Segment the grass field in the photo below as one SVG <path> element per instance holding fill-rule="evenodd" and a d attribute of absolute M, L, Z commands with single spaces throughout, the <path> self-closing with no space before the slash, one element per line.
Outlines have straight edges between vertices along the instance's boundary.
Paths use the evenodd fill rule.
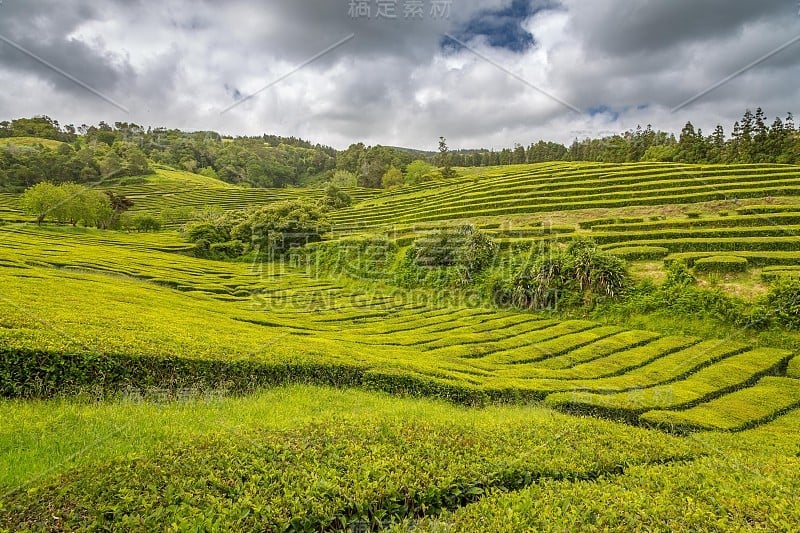
<path fill-rule="evenodd" d="M 295 264 L 210 261 L 193 257 L 185 240 L 174 230 L 143 234 L 19 224 L 10 215 L 0 235 L 0 530 L 351 531 L 713 530 L 792 530 L 800 520 L 798 453 L 800 449 L 799 356 L 789 339 L 779 347 L 764 345 L 758 336 L 667 334 L 659 327 L 634 327 L 571 316 L 514 310 L 349 278 L 329 278 Z M 656 164 L 552 164 L 482 170 L 453 180 L 383 193 L 353 191 L 359 202 L 334 214 L 342 232 L 387 236 L 402 246 L 440 220 L 472 219 L 513 254 L 514 247 L 588 234 L 607 250 L 627 249 L 629 260 L 656 262 L 733 255 L 783 277 L 798 267 L 800 216 L 790 198 L 800 183 L 798 168 L 774 165 L 721 167 Z M 146 210 L 214 204 L 229 209 L 321 192 L 304 190 L 248 190 L 162 168 L 141 183 L 112 185 Z M 680 213 L 612 217 L 599 210 L 621 202 L 632 207 L 680 206 Z M 687 204 L 733 196 L 755 202 L 723 214 Z M 573 215 L 543 227 L 528 216 L 575 207 Z M 0 212 L 14 213 L 13 195 L 0 195 Z M 770 193 L 781 201 L 764 203 Z"/>

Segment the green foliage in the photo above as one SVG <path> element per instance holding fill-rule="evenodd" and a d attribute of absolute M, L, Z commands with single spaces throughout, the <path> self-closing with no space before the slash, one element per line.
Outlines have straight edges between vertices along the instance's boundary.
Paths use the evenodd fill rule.
<path fill-rule="evenodd" d="M 62 128 L 58 122 L 46 116 L 38 116 L 31 118 L 21 118 L 10 121 L 4 121 L 0 122 L 0 138 L 17 137 L 34 137 L 44 139 L 50 139 L 65 142 L 74 142 L 76 138 L 74 126 L 69 125 Z"/>
<path fill-rule="evenodd" d="M 398 169 L 396 167 L 392 166 L 384 173 L 381 179 L 381 184 L 384 189 L 392 189 L 401 187 L 403 184 L 403 176 L 402 172 Z"/>
<path fill-rule="evenodd" d="M 411 156 L 408 152 L 378 145 L 371 147 L 367 147 L 362 143 L 352 144 L 347 150 L 338 154 L 336 164 L 337 169 L 347 171 L 357 176 L 358 186 L 370 188 L 382 188 L 382 178 L 391 167 L 395 167 L 402 172 L 411 161 Z"/>
<path fill-rule="evenodd" d="M 436 161 L 441 170 L 441 175 L 443 179 L 450 179 L 456 177 L 457 173 L 452 169 L 452 158 L 444 137 L 440 137 L 439 142 L 439 152 Z"/>
<path fill-rule="evenodd" d="M 414 241 L 413 250 L 414 259 L 419 266 L 428 267 L 447 267 L 460 266 L 466 269 L 467 273 L 473 274 L 481 271 L 492 263 L 497 253 L 497 244 L 484 234 L 478 231 L 471 224 L 454 228 L 443 228 L 436 230 L 430 235 L 418 238 Z"/>
<path fill-rule="evenodd" d="M 25 191 L 20 198 L 20 205 L 23 211 L 36 217 L 36 222 L 40 225 L 48 218 L 60 223 L 69 223 L 75 226 L 80 223 L 86 226 L 109 227 L 112 221 L 115 210 L 111 203 L 112 199 L 117 201 L 116 208 L 122 208 L 122 200 L 113 198 L 99 191 L 89 189 L 80 184 L 66 183 L 57 186 L 47 182 L 41 182 Z"/>
<path fill-rule="evenodd" d="M 26 214 L 34 215 L 38 224 L 42 224 L 48 216 L 55 218 L 54 210 L 58 208 L 66 199 L 66 195 L 64 189 L 49 182 L 42 182 L 26 190 L 20 198 L 20 206 Z"/>
<path fill-rule="evenodd" d="M 322 204 L 332 209 L 338 209 L 352 205 L 352 199 L 350 195 L 332 183 L 330 183 L 326 188 L 324 196 L 322 200 Z"/>
<path fill-rule="evenodd" d="M 694 264 L 694 268 L 695 272 L 706 272 L 729 273 L 743 272 L 747 271 L 748 265 L 747 259 L 743 257 L 731 256 L 712 256 L 698 259 Z"/>
<path fill-rule="evenodd" d="M 668 264 L 667 271 L 667 275 L 665 283 L 665 287 L 687 287 L 695 284 L 696 280 L 695 279 L 685 262 L 681 261 L 673 261 Z"/>
<path fill-rule="evenodd" d="M 352 172 L 345 170 L 336 170 L 333 174 L 330 183 L 335 186 L 339 188 L 352 188 L 358 186 L 358 179 L 356 175 Z"/>
<path fill-rule="evenodd" d="M 641 417 L 643 421 L 660 427 L 681 430 L 741 430 L 771 421 L 781 414 L 800 405 L 800 380 L 782 377 L 765 377 L 750 387 L 742 388 L 679 412 L 656 410 L 646 413 Z"/>
<path fill-rule="evenodd" d="M 511 279 L 509 299 L 513 305 L 522 308 L 545 309 L 555 309 L 560 304 L 562 295 L 572 288 L 571 269 L 569 258 L 563 253 L 550 251 L 537 257 L 531 266 L 525 266 Z"/>
<path fill-rule="evenodd" d="M 779 324 L 794 329 L 800 329 L 800 279 L 786 277 L 788 278 L 779 278 L 771 288 L 766 298 L 766 306 Z"/>
<path fill-rule="evenodd" d="M 535 258 L 532 265 L 523 267 L 513 278 L 510 301 L 518 307 L 538 309 L 553 309 L 560 305 L 568 307 L 572 302 L 572 295 L 583 295 L 585 303 L 592 303 L 595 298 L 618 298 L 628 284 L 628 276 L 624 262 L 619 258 L 598 249 L 594 241 L 577 239 L 572 241 L 563 252 L 551 249 L 546 250 Z"/>
<path fill-rule="evenodd" d="M 423 182 L 431 180 L 431 175 L 435 168 L 433 165 L 421 160 L 415 160 L 407 165 L 404 179 L 405 185 L 416 185 Z"/>
<path fill-rule="evenodd" d="M 0 527 L 23 523 L 47 527 L 57 515 L 63 528 L 157 529 L 166 522 L 182 529 L 219 528 L 272 531 L 310 531 L 384 528 L 408 518 L 433 517 L 478 501 L 493 489 L 514 491 L 548 480 L 579 480 L 622 474 L 622 465 L 645 465 L 696 456 L 693 444 L 633 428 L 621 428 L 604 421 L 582 421 L 530 408 L 493 408 L 483 413 L 400 400 L 393 414 L 377 398 L 351 392 L 346 396 L 310 389 L 304 394 L 325 399 L 315 407 L 298 408 L 296 403 L 314 404 L 294 391 L 260 404 L 261 413 L 290 411 L 299 414 L 296 422 L 273 423 L 274 413 L 258 425 L 244 428 L 224 411 L 226 423 L 214 431 L 183 430 L 189 434 L 186 440 L 110 459 L 101 469 L 90 463 L 61 476 L 39 482 L 35 495 L 23 490 L 8 495 Z M 332 401 L 342 408 L 347 399 L 358 408 L 343 419 L 326 406 Z M 257 399 L 230 402 L 230 410 L 252 412 Z M 196 405 L 209 417 L 219 410 L 216 405 Z M 570 441 L 552 441 L 558 431 L 569 431 Z M 168 407 L 170 415 L 157 414 L 157 418 L 182 420 Z M 137 435 L 147 435 L 147 430 L 131 429 Z"/>
<path fill-rule="evenodd" d="M 184 226 L 183 232 L 187 239 L 196 244 L 196 253 L 202 257 L 223 257 L 233 258 L 251 252 L 264 257 L 272 257 L 307 244 L 321 241 L 323 233 L 327 232 L 330 228 L 324 207 L 314 202 L 303 200 L 292 200 L 276 203 L 260 208 L 243 211 L 199 213 L 199 219 Z"/>
<path fill-rule="evenodd" d="M 610 249 L 609 253 L 620 258 L 631 261 L 655 260 L 662 259 L 669 254 L 669 250 L 665 248 L 656 246 L 628 246 Z"/>
<path fill-rule="evenodd" d="M 156 217 L 149 214 L 143 213 L 134 215 L 131 219 L 130 228 L 138 232 L 156 232 L 161 230 L 161 221 Z"/>
<path fill-rule="evenodd" d="M 306 201 L 295 200 L 273 204 L 248 213 L 244 220 L 232 230 L 231 235 L 235 238 L 250 243 L 250 248 L 257 250 L 258 254 L 271 256 L 275 254 L 281 254 L 291 249 L 303 246 L 307 244 L 320 241 L 323 234 L 330 230 L 330 225 L 326 214 L 316 203 Z"/>

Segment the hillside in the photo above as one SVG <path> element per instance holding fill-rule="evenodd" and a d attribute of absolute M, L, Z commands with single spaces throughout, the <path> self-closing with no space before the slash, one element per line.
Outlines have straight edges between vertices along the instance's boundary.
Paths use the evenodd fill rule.
<path fill-rule="evenodd" d="M 21 147 L 42 145 L 46 148 L 55 149 L 65 143 L 60 141 L 49 139 L 34 137 L 5 137 L 0 139 L 0 145 L 21 146 Z"/>
<path fill-rule="evenodd" d="M 202 259 L 174 228 L 141 233 L 18 223 L 13 195 L 0 195 L 0 243 L 0 493 L 0 530 L 134 529 L 303 531 L 334 530 L 454 531 L 790 529 L 800 518 L 796 495 L 800 418 L 800 333 L 775 316 L 767 328 L 741 327 L 711 307 L 729 301 L 705 291 L 704 282 L 770 291 L 775 278 L 792 278 L 800 266 L 800 167 L 776 165 L 719 165 L 552 163 L 462 170 L 460 177 L 385 192 L 350 188 L 354 205 L 331 212 L 332 228 L 323 241 L 272 260 L 256 254 L 229 261 Z M 572 307 L 545 310 L 482 299 L 480 290 L 520 278 L 527 265 L 568 252 L 576 237 L 590 237 L 598 245 L 594 261 L 622 258 L 624 267 L 651 281 L 613 298 L 578 292 Z M 296 198 L 319 199 L 322 189 L 248 189 L 186 172 L 157 168 L 153 176 L 124 178 L 101 186 L 134 200 L 133 213 L 216 206 L 229 211 Z M 467 221 L 494 243 L 497 263 L 452 283 L 459 266 L 424 266 L 425 279 L 410 288 L 401 283 L 409 252 L 443 226 L 458 227 Z M 681 261 L 696 283 L 668 285 L 664 280 Z M 683 307 L 651 310 L 660 291 Z M 689 313 L 690 303 L 709 312 Z"/>

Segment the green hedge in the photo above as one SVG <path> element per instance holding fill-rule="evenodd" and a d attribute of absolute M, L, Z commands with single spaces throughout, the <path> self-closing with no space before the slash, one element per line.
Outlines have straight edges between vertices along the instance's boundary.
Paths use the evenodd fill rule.
<path fill-rule="evenodd" d="M 719 252 L 735 252 L 735 255 L 746 256 L 738 252 L 775 252 L 779 251 L 792 252 L 800 251 L 800 237 L 743 237 L 739 238 L 677 238 L 658 240 L 650 240 L 636 241 L 636 245 L 643 246 L 657 246 L 667 248 L 673 254 L 684 252 L 709 252 L 702 255 L 724 255 Z M 609 252 L 616 248 L 623 247 L 626 243 L 621 243 L 617 246 L 603 246 L 602 248 Z"/>
<path fill-rule="evenodd" d="M 635 414 L 654 409 L 670 409 L 691 407 L 709 399 L 721 396 L 754 384 L 761 378 L 766 375 L 779 373 L 785 366 L 791 356 L 791 352 L 765 348 L 760 348 L 731 356 L 702 369 L 682 380 L 652 387 L 618 393 L 602 394 L 587 392 L 555 393 L 546 397 L 546 403 L 552 406 L 582 412 L 619 415 L 635 419 Z"/>
<path fill-rule="evenodd" d="M 640 416 L 644 422 L 676 430 L 742 430 L 768 422 L 792 409 L 800 407 L 800 380 L 781 377 L 765 377 L 755 385 L 723 396 L 683 411 L 652 411 Z"/>
<path fill-rule="evenodd" d="M 19 530 L 20 526 L 43 531 L 257 531 L 280 532 L 342 531 L 378 531 L 406 519 L 430 517 L 477 502 L 492 490 L 515 491 L 546 480 L 595 480 L 621 474 L 633 465 L 665 463 L 695 458 L 700 449 L 689 441 L 597 420 L 580 420 L 538 411 L 512 416 L 500 408 L 485 414 L 453 413 L 454 420 L 411 418 L 380 418 L 351 412 L 339 420 L 312 420 L 287 429 L 269 431 L 259 427 L 230 427 L 166 446 L 72 469 L 66 474 L 40 482 L 33 490 L 17 490 L 4 494 L 0 530 Z"/>
<path fill-rule="evenodd" d="M 676 229 L 669 229 L 654 231 L 628 232 L 621 232 L 598 234 L 593 235 L 594 240 L 601 245 L 635 245 L 641 241 L 685 239 L 709 239 L 771 237 L 794 237 L 800 234 L 800 226 L 787 226 L 772 225 L 760 227 L 730 227 L 694 229 L 690 228 Z"/>
<path fill-rule="evenodd" d="M 675 229 L 686 230 L 697 230 L 707 228 L 746 228 L 757 227 L 766 228 L 772 226 L 800 226 L 800 208 L 797 212 L 781 213 L 766 217 L 755 215 L 736 216 L 724 218 L 706 218 L 698 220 L 676 219 L 663 220 L 634 224 L 619 224 L 605 225 L 600 228 L 603 232 L 616 232 L 637 233 Z"/>
<path fill-rule="evenodd" d="M 699 259 L 694 263 L 694 268 L 696 272 L 709 272 L 728 273 L 745 272 L 748 267 L 748 263 L 747 258 L 735 256 L 713 256 Z"/>
<path fill-rule="evenodd" d="M 635 261 L 640 260 L 657 260 L 662 259 L 669 254 L 669 250 L 667 248 L 655 246 L 634 246 L 630 247 L 614 248 L 608 252 L 612 254 L 627 260 Z"/>
<path fill-rule="evenodd" d="M 746 251 L 736 250 L 736 256 L 746 258 L 751 266 L 761 267 L 770 266 L 794 266 L 800 264 L 800 251 L 780 251 L 776 252 L 764 251 Z M 691 268 L 697 260 L 701 258 L 716 255 L 713 251 L 703 252 L 698 251 L 696 252 L 683 252 L 671 254 L 664 259 L 665 265 L 669 266 L 672 262 L 679 261 L 685 262 Z"/>
<path fill-rule="evenodd" d="M 736 209 L 736 212 L 743 215 L 752 215 L 767 214 L 791 212 L 795 211 L 800 213 L 800 205 L 754 205 L 752 206 L 744 207 Z"/>

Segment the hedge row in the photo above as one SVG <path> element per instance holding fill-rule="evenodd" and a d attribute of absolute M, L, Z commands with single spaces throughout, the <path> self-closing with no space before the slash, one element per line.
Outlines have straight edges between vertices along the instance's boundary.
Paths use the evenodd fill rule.
<path fill-rule="evenodd" d="M 39 484 L 34 491 L 21 490 L 4 495 L 0 529 L 120 531 L 178 530 L 183 531 L 375 531 L 404 520 L 431 517 L 477 502 L 492 490 L 515 491 L 546 480 L 587 481 L 620 475 L 633 465 L 666 463 L 697 457 L 699 447 L 686 440 L 662 435 L 657 438 L 641 429 L 621 427 L 597 420 L 579 420 L 533 412 L 510 415 L 500 410 L 496 421 L 490 415 L 464 413 L 455 420 L 384 419 L 361 416 L 347 420 L 306 423 L 287 430 L 268 431 L 255 427 L 211 433 L 159 449 L 74 469 L 67 474 Z M 553 438 L 563 432 L 570 436 L 568 440 Z"/>
<path fill-rule="evenodd" d="M 645 260 L 658 260 L 662 259 L 669 254 L 669 250 L 666 248 L 658 246 L 631 246 L 610 249 L 609 253 L 630 261 Z"/>
<path fill-rule="evenodd" d="M 728 168 L 715 171 L 687 172 L 685 168 L 637 165 L 607 165 L 588 167 L 573 163 L 565 165 L 555 170 L 549 167 L 539 167 L 533 172 L 510 171 L 500 175 L 488 173 L 478 178 L 459 178 L 445 182 L 448 188 L 436 197 L 443 201 L 458 200 L 474 201 L 485 197 L 487 188 L 498 190 L 509 196 L 519 196 L 540 191 L 562 190 L 571 186 L 589 189 L 595 189 L 600 186 L 630 185 L 641 186 L 645 184 L 656 187 L 665 182 L 675 181 L 708 184 L 727 184 L 743 179 L 762 178 L 766 175 L 777 177 L 796 176 L 796 170 L 792 168 Z M 381 202 L 381 207 L 393 207 L 405 205 L 414 193 L 430 190 L 429 183 L 420 186 L 404 188 L 384 197 Z M 618 175 L 618 177 L 608 178 L 609 173 Z"/>
<path fill-rule="evenodd" d="M 736 255 L 746 256 L 738 252 L 761 252 L 784 251 L 788 252 L 800 250 L 800 237 L 743 237 L 739 238 L 678 238 L 658 240 L 648 240 L 636 241 L 639 246 L 653 246 L 666 248 L 673 254 L 687 252 L 718 252 L 736 252 Z M 618 245 L 606 245 L 602 247 L 609 252 L 615 248 L 626 247 L 623 242 Z"/>
<path fill-rule="evenodd" d="M 793 170 L 782 172 L 768 172 L 771 177 L 784 179 L 774 179 L 767 182 L 762 181 L 765 176 L 753 173 L 743 176 L 732 176 L 728 174 L 713 178 L 705 178 L 680 172 L 646 176 L 627 174 L 623 177 L 609 180 L 597 179 L 576 179 L 585 177 L 572 174 L 565 178 L 548 177 L 539 179 L 532 179 L 525 175 L 516 176 L 513 180 L 495 180 L 484 178 L 474 186 L 459 187 L 458 190 L 450 189 L 437 196 L 437 205 L 462 206 L 475 205 L 490 197 L 496 200 L 513 200 L 534 195 L 538 197 L 543 193 L 557 192 L 562 196 L 584 196 L 588 191 L 596 194 L 599 189 L 604 196 L 624 194 L 628 191 L 644 192 L 658 190 L 681 189 L 685 190 L 727 187 L 741 185 L 738 181 L 756 180 L 763 185 L 789 185 L 796 183 L 797 173 Z M 408 205 L 412 199 L 406 196 L 393 201 L 381 203 L 384 212 Z M 489 188 L 496 193 L 491 195 Z M 644 177 L 652 178 L 644 181 Z M 694 186 L 686 187 L 687 183 Z M 651 179 L 660 177 L 665 179 Z"/>
<path fill-rule="evenodd" d="M 794 266 L 800 264 L 800 251 L 773 252 L 765 251 L 745 251 L 735 250 L 738 257 L 746 258 L 751 266 L 759 267 L 784 265 L 789 266 Z M 686 263 L 689 267 L 693 266 L 695 262 L 701 258 L 716 255 L 713 251 L 709 252 L 689 252 L 675 253 L 668 256 L 664 259 L 666 266 L 676 261 L 681 261 Z"/>
<path fill-rule="evenodd" d="M 683 411 L 652 411 L 641 416 L 641 421 L 676 431 L 684 431 L 710 429 L 715 430 L 742 430 L 766 423 L 791 410 L 800 407 L 800 380 L 790 378 L 766 377 L 753 387 L 745 388 Z"/>
<path fill-rule="evenodd" d="M 694 264 L 694 268 L 696 272 L 708 272 L 729 273 L 746 272 L 748 267 L 748 263 L 747 258 L 735 256 L 712 256 L 698 259 Z"/>
<path fill-rule="evenodd" d="M 757 215 L 711 218 L 706 218 L 698 220 L 676 219 L 671 219 L 660 221 L 629 224 L 625 223 L 604 225 L 598 229 L 604 232 L 624 232 L 635 233 L 673 229 L 695 230 L 705 228 L 735 228 L 781 226 L 800 226 L 800 206 L 789 213 L 781 213 L 766 217 Z"/>
<path fill-rule="evenodd" d="M 736 213 L 743 215 L 750 215 L 773 214 L 792 212 L 800 212 L 800 205 L 753 205 L 751 206 L 736 208 Z"/>
<path fill-rule="evenodd" d="M 788 180 L 775 180 L 738 183 L 722 180 L 719 185 L 701 183 L 694 186 L 685 186 L 686 180 L 677 180 L 655 183 L 654 189 L 639 184 L 630 190 L 610 191 L 591 183 L 584 189 L 555 188 L 553 195 L 543 195 L 535 191 L 533 195 L 527 195 L 516 192 L 506 192 L 503 188 L 501 193 L 486 188 L 473 198 L 465 198 L 462 190 L 458 192 L 451 201 L 445 195 L 410 197 L 403 202 L 396 205 L 381 205 L 376 209 L 359 209 L 348 214 L 354 217 L 368 220 L 371 217 L 387 217 L 396 222 L 416 214 L 430 213 L 437 214 L 470 212 L 477 205 L 484 209 L 508 207 L 523 203 L 548 204 L 567 204 L 580 199 L 585 203 L 592 203 L 602 201 L 610 202 L 628 200 L 627 205 L 636 204 L 640 198 L 654 197 L 667 197 L 679 190 L 682 196 L 687 197 L 713 193 L 712 199 L 727 199 L 733 197 L 763 197 L 767 195 L 783 196 L 786 190 L 796 190 L 800 181 L 800 175 Z M 334 218 L 343 219 L 346 213 L 342 213 Z M 424 205 L 432 201 L 433 205 Z M 726 187 L 719 187 L 725 183 Z"/>
<path fill-rule="evenodd" d="M 609 412 L 615 416 L 622 412 L 628 419 L 635 419 L 636 415 L 654 409 L 668 409 L 687 408 L 752 385 L 765 375 L 781 373 L 793 354 L 783 350 L 761 348 L 734 355 L 702 369 L 682 380 L 664 385 L 612 394 L 600 394 L 588 392 L 562 393 L 551 394 L 546 399 L 546 403 L 552 406 L 575 411 L 604 414 Z"/>
<path fill-rule="evenodd" d="M 180 390 L 211 391 L 223 391 L 234 394 L 249 392 L 258 388 L 293 383 L 341 387 L 364 387 L 368 389 L 417 396 L 429 396 L 464 405 L 481 405 L 494 399 L 503 399 L 503 394 L 473 388 L 468 385 L 461 386 L 399 372 L 369 370 L 365 367 L 342 364 L 283 364 L 236 361 L 205 360 L 174 357 L 136 357 L 123 354 L 104 355 L 96 354 L 61 353 L 5 349 L 0 352 L 0 398 L 45 398 L 89 392 L 104 395 L 113 395 L 119 391 L 156 389 L 177 394 Z"/>
<path fill-rule="evenodd" d="M 417 221 L 451 220 L 457 218 L 471 218 L 483 216 L 497 216 L 566 210 L 639 206 L 693 203 L 720 200 L 727 200 L 734 196 L 740 198 L 757 198 L 769 194 L 777 196 L 789 195 L 800 196 L 800 186 L 766 188 L 762 183 L 751 189 L 740 189 L 723 191 L 711 190 L 707 192 L 649 196 L 615 199 L 605 199 L 565 202 L 558 198 L 547 200 L 541 199 L 513 202 L 517 205 L 499 204 L 479 204 L 478 208 L 474 205 L 463 208 L 436 209 L 431 207 L 415 211 L 380 213 L 370 213 L 363 209 L 351 214 L 352 220 L 360 220 L 370 225 L 379 225 L 388 221 L 411 223 Z M 336 221 L 345 221 L 341 218 Z"/>
<path fill-rule="evenodd" d="M 578 224 L 581 229 L 591 229 L 598 226 L 603 226 L 604 231 L 607 226 L 630 224 L 644 222 L 644 218 L 640 217 L 634 217 L 632 218 L 617 218 L 597 219 L 578 222 Z"/>
<path fill-rule="evenodd" d="M 759 227 L 743 227 L 696 229 L 670 229 L 654 231 L 605 233 L 592 234 L 592 238 L 601 245 L 636 243 L 640 241 L 686 239 L 711 239 L 765 237 L 797 237 L 800 233 L 800 226 L 789 226 L 772 225 Z"/>

